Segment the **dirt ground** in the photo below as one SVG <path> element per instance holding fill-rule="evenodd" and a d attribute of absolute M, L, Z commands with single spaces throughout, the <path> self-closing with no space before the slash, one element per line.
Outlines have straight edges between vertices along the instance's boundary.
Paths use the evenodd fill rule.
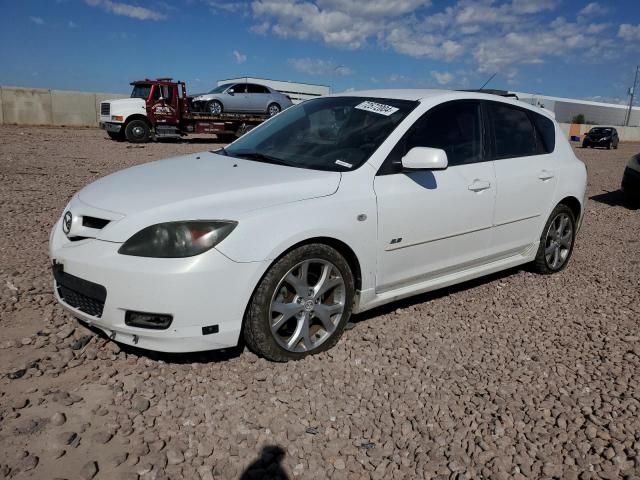
<path fill-rule="evenodd" d="M 618 189 L 626 160 L 640 149 L 640 144 L 621 144 L 619 150 L 575 150 L 589 167 L 588 211 L 569 268 L 560 274 L 545 277 L 516 269 L 432 294 L 419 296 L 354 318 L 355 325 L 331 351 L 292 364 L 272 364 L 246 351 L 184 355 L 162 355 L 120 348 L 83 327 L 54 304 L 47 252 L 49 230 L 73 193 L 96 178 L 125 167 L 174 155 L 212 149 L 216 144 L 205 140 L 137 146 L 109 141 L 101 131 L 0 126 L 0 478 L 137 479 L 329 478 L 344 479 L 435 478 L 439 479 L 506 478 L 640 478 L 640 211 L 624 206 Z"/>

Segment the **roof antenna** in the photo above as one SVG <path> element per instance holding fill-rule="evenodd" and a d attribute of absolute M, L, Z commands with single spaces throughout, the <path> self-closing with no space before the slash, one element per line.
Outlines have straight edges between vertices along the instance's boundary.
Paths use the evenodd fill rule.
<path fill-rule="evenodd" d="M 498 72 L 495 72 L 480 88 L 480 90 L 483 90 L 486 85 L 496 76 Z"/>

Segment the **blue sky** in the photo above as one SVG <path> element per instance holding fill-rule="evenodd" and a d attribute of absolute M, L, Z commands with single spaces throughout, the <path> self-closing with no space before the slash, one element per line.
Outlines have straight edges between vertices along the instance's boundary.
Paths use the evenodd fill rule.
<path fill-rule="evenodd" d="M 209 0 L 0 0 L 0 84 L 7 85 L 113 92 L 129 91 L 128 82 L 145 77 L 168 76 L 187 81 L 190 91 L 199 92 L 214 86 L 218 79 L 247 75 L 331 85 L 334 90 L 401 87 L 478 88 L 494 71 L 498 73 L 489 87 L 561 96 L 625 102 L 636 64 L 640 64 L 640 0 L 597 2 L 566 0 L 463 0 L 449 1 L 427 0 L 257 0 L 253 1 Z"/>

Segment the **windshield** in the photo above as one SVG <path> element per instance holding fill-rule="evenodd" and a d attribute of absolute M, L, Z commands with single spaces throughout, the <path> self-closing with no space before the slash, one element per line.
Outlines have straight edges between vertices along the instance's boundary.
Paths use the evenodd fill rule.
<path fill-rule="evenodd" d="M 609 134 L 613 131 L 612 130 L 611 128 L 604 128 L 598 127 L 596 128 L 592 128 L 589 133 L 600 134 Z"/>
<path fill-rule="evenodd" d="M 392 99 L 356 97 L 326 97 L 307 101 L 285 110 L 266 123 L 248 133 L 226 148 L 225 153 L 232 156 L 288 165 L 294 167 L 335 171 L 346 171 L 356 169 L 366 161 L 404 118 L 414 109 L 418 102 Z"/>
<path fill-rule="evenodd" d="M 140 85 L 136 85 L 135 84 L 131 94 L 131 98 L 138 98 L 147 99 L 149 95 L 151 89 L 151 85 Z"/>
<path fill-rule="evenodd" d="M 225 85 L 221 85 L 209 91 L 208 94 L 221 93 L 222 93 L 231 85 L 229 84 L 223 84 Z"/>

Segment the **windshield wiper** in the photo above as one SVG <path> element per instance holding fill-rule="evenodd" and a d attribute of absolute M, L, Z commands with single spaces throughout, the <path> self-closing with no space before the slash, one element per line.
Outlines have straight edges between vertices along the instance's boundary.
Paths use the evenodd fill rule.
<path fill-rule="evenodd" d="M 235 156 L 236 157 L 241 158 L 280 165 L 286 166 L 290 166 L 292 165 L 281 159 L 272 156 L 257 152 L 240 152 L 231 154 L 227 151 L 227 155 Z"/>

